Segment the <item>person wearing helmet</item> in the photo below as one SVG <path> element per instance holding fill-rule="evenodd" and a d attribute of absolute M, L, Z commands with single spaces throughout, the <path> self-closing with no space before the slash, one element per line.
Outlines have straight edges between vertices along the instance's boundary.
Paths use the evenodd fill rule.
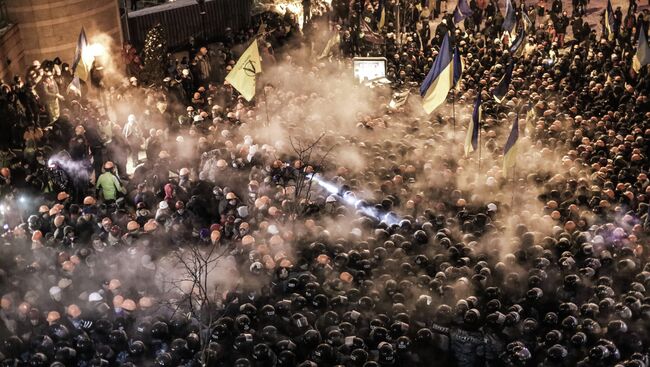
<path fill-rule="evenodd" d="M 178 177 L 179 175 L 178 187 L 185 191 L 186 194 L 189 194 L 191 189 L 190 172 L 188 168 L 184 167 L 179 170 L 179 172 Z"/>
<path fill-rule="evenodd" d="M 68 147 L 70 162 L 69 168 L 64 166 L 72 179 L 72 196 L 75 202 L 80 202 L 85 195 L 90 181 L 90 156 L 91 158 L 90 147 L 86 135 L 86 131 L 83 125 L 77 125 L 74 130 L 75 135 L 70 140 Z M 74 169 L 71 167 L 77 167 Z"/>
<path fill-rule="evenodd" d="M 115 171 L 115 167 L 112 161 L 108 161 L 103 165 L 104 173 L 101 174 L 97 180 L 96 185 L 96 189 L 98 193 L 98 197 L 102 197 L 106 204 L 111 204 L 121 195 L 126 194 L 126 188 L 122 186 L 122 184 Z"/>
<path fill-rule="evenodd" d="M 127 117 L 127 123 L 123 126 L 122 134 L 127 143 L 129 148 L 129 152 L 133 167 L 135 167 L 139 161 L 138 155 L 143 141 L 143 136 L 139 124 L 136 119 L 135 115 L 132 114 Z"/>

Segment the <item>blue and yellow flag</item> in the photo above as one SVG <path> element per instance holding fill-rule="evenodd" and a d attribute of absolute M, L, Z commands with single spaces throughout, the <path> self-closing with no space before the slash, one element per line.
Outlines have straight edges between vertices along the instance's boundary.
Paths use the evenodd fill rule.
<path fill-rule="evenodd" d="M 506 12 L 504 18 L 504 20 L 502 26 L 502 30 L 510 33 L 513 30 L 516 23 L 516 19 L 515 10 L 510 0 L 506 0 Z"/>
<path fill-rule="evenodd" d="M 378 9 L 376 15 L 378 22 L 377 26 L 378 30 L 382 30 L 385 24 L 386 14 L 385 4 L 385 0 L 380 0 Z"/>
<path fill-rule="evenodd" d="M 504 160 L 503 165 L 504 177 L 508 177 L 510 171 L 516 164 L 518 152 L 519 128 L 519 118 L 518 114 L 517 114 L 509 136 L 504 149 Z"/>
<path fill-rule="evenodd" d="M 456 25 L 464 19 L 473 14 L 473 12 L 470 7 L 467 1 L 468 0 L 458 0 L 458 2 L 454 10 L 453 15 L 453 20 Z"/>
<path fill-rule="evenodd" d="M 614 14 L 611 2 L 612 1 L 608 0 L 604 15 L 604 27 L 605 35 L 609 41 L 614 41 Z"/>
<path fill-rule="evenodd" d="M 514 61 L 511 61 L 507 67 L 504 75 L 499 82 L 493 93 L 494 98 L 498 103 L 502 102 L 509 89 L 509 85 L 511 81 L 514 67 Z"/>
<path fill-rule="evenodd" d="M 423 98 L 423 108 L 427 113 L 431 113 L 442 104 L 445 102 L 449 91 L 453 86 L 454 76 L 452 59 L 453 57 L 450 46 L 449 37 L 445 35 L 438 55 L 432 67 L 420 88 L 420 93 Z"/>
<path fill-rule="evenodd" d="M 521 30 L 517 36 L 516 37 L 509 49 L 510 54 L 514 56 L 519 56 L 519 55 L 523 49 L 522 47 L 524 39 L 525 39 L 526 35 L 525 31 Z"/>
<path fill-rule="evenodd" d="M 642 67 L 650 63 L 650 48 L 648 44 L 644 28 L 642 22 L 639 26 L 639 31 L 637 51 L 633 59 L 633 70 L 638 73 Z"/>
<path fill-rule="evenodd" d="M 72 67 L 73 74 L 77 76 L 80 80 L 87 81 L 89 73 L 89 67 L 85 63 L 83 59 L 83 54 L 88 44 L 84 28 L 82 27 L 81 31 L 79 35 L 75 53 L 74 60 Z"/>
<path fill-rule="evenodd" d="M 466 157 L 470 153 L 477 150 L 478 146 L 478 141 L 480 129 L 480 121 L 482 116 L 481 99 L 481 91 L 479 90 L 475 104 L 472 116 L 472 120 L 469 125 L 465 141 L 464 150 Z"/>

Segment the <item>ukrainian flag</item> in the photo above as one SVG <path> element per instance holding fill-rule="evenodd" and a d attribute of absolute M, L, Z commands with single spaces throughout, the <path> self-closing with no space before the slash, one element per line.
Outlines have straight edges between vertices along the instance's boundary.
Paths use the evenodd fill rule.
<path fill-rule="evenodd" d="M 515 10 L 510 0 L 506 0 L 506 6 L 504 20 L 502 24 L 502 30 L 511 33 L 516 23 L 516 19 Z"/>
<path fill-rule="evenodd" d="M 72 71 L 80 80 L 87 81 L 89 73 L 89 67 L 85 63 L 83 59 L 83 53 L 86 48 L 88 44 L 84 28 L 82 27 L 81 31 L 79 35 L 73 64 Z"/>
<path fill-rule="evenodd" d="M 610 41 L 614 40 L 614 14 L 611 2 L 612 1 L 608 0 L 606 10 L 605 8 L 604 19 L 605 33 L 607 37 L 608 40 Z"/>
<path fill-rule="evenodd" d="M 493 95 L 497 103 L 501 103 L 503 100 L 509 89 L 509 85 L 512 79 L 512 75 L 514 67 L 514 59 L 507 67 L 505 73 L 499 82 L 499 83 L 493 92 Z"/>
<path fill-rule="evenodd" d="M 378 22 L 378 24 L 377 28 L 380 30 L 384 27 L 385 23 L 386 16 L 385 7 L 385 0 L 380 0 L 379 2 L 379 6 L 377 14 Z"/>
<path fill-rule="evenodd" d="M 648 44 L 644 28 L 642 22 L 639 26 L 639 32 L 637 52 L 633 58 L 633 69 L 637 74 L 642 67 L 650 63 L 650 48 Z"/>
<path fill-rule="evenodd" d="M 453 56 L 451 50 L 448 35 L 446 35 L 440 48 L 440 51 L 431 69 L 420 88 L 420 93 L 423 98 L 423 108 L 427 113 L 431 113 L 438 107 L 445 102 L 449 91 L 453 86 L 454 78 L 453 65 L 452 60 Z"/>
<path fill-rule="evenodd" d="M 519 117 L 517 113 L 517 115 L 504 149 L 504 158 L 503 167 L 504 177 L 508 177 L 510 171 L 516 164 L 518 152 L 519 126 Z"/>
<path fill-rule="evenodd" d="M 464 149 L 465 151 L 465 156 L 472 152 L 477 150 L 478 146 L 478 142 L 480 125 L 480 121 L 482 116 L 481 99 L 481 92 L 480 89 L 474 106 L 474 110 L 472 116 L 472 120 L 468 128 L 467 134 L 466 136 Z"/>
<path fill-rule="evenodd" d="M 453 14 L 453 18 L 454 24 L 458 24 L 459 23 L 464 19 L 473 14 L 473 12 L 467 1 L 468 0 L 459 0 L 454 10 Z"/>
<path fill-rule="evenodd" d="M 525 39 L 526 35 L 525 31 L 521 30 L 516 37 L 509 49 L 510 54 L 517 57 L 520 56 L 521 50 L 524 50 L 520 47 L 523 45 L 524 37 Z"/>
<path fill-rule="evenodd" d="M 256 75 L 262 72 L 261 60 L 258 48 L 257 38 L 241 56 L 229 74 L 225 78 L 248 102 L 255 96 L 256 88 Z"/>

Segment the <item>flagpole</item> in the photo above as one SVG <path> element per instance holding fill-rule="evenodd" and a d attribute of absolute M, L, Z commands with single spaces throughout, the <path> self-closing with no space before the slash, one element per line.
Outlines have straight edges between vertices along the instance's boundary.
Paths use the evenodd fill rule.
<path fill-rule="evenodd" d="M 513 207 L 514 208 L 515 197 L 516 193 L 516 176 L 517 178 L 516 169 L 517 165 L 516 160 L 513 166 L 513 181 L 512 190 L 511 207 L 511 211 Z"/>
<path fill-rule="evenodd" d="M 482 151 L 481 144 L 481 124 L 479 119 L 478 128 L 478 172 L 480 176 L 481 170 L 481 155 Z"/>
<path fill-rule="evenodd" d="M 452 94 L 452 108 L 453 128 L 453 133 L 452 142 L 456 143 L 455 142 L 456 128 L 455 106 L 455 94 L 453 89 L 453 87 L 451 92 Z"/>
<path fill-rule="evenodd" d="M 263 90 L 265 105 L 266 123 L 266 127 L 270 126 L 270 121 L 268 107 L 268 99 L 266 91 L 266 86 L 263 86 Z"/>

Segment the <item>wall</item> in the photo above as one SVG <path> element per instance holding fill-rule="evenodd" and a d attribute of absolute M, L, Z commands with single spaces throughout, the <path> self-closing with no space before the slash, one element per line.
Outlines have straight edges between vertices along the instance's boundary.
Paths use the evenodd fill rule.
<path fill-rule="evenodd" d="M 84 27 L 89 40 L 99 33 L 108 34 L 114 41 L 118 48 L 122 43 L 122 33 L 119 16 L 118 0 L 6 0 L 8 17 L 14 23 L 18 24 L 23 48 L 25 64 L 29 64 L 34 60 L 52 59 L 58 56 L 65 62 L 72 63 L 80 30 Z"/>
<path fill-rule="evenodd" d="M 1 31 L 0 32 L 0 79 L 8 80 L 17 74 L 22 74 L 24 62 L 23 57 L 23 49 L 21 43 L 19 28 L 15 25 L 10 25 Z"/>

